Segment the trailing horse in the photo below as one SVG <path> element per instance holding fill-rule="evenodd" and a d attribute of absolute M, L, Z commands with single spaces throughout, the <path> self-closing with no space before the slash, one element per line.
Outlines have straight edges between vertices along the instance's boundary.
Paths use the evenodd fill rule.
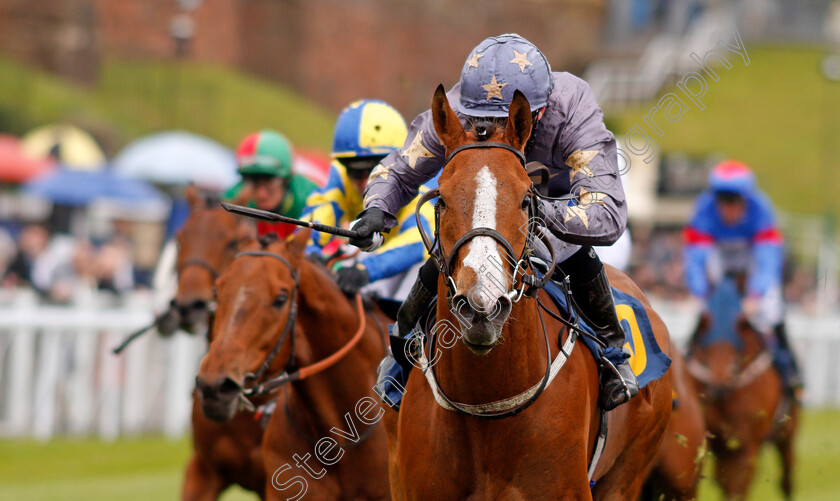
<path fill-rule="evenodd" d="M 697 486 L 701 476 L 703 460 L 707 449 L 706 434 L 706 427 L 700 402 L 694 382 L 688 372 L 685 360 L 677 348 L 673 347 L 671 352 L 672 362 L 670 368 L 672 379 L 674 409 L 669 420 L 664 439 L 658 453 L 654 468 L 645 484 L 642 499 L 653 501 L 690 501 L 696 499 Z"/>
<path fill-rule="evenodd" d="M 216 199 L 205 197 L 190 185 L 185 192 L 192 212 L 177 236 L 178 244 L 177 270 L 178 274 L 178 289 L 168 314 L 171 324 L 193 333 L 206 333 L 212 342 L 212 326 L 215 307 L 215 280 L 230 265 L 238 249 L 250 236 L 249 227 L 219 207 Z M 264 499 L 265 477 L 261 450 L 263 431 L 253 412 L 243 411 L 227 422 L 218 422 L 210 419 L 201 411 L 199 394 L 194 390 L 192 415 L 193 451 L 185 472 L 182 494 L 183 501 L 213 501 L 228 487 L 235 484 L 252 491 Z"/>
<path fill-rule="evenodd" d="M 792 498 L 792 474 L 794 459 L 793 443 L 798 421 L 799 405 L 794 398 L 785 394 L 782 379 L 773 365 L 772 347 L 766 343 L 766 338 L 753 328 L 740 312 L 740 293 L 734 280 L 728 279 L 719 283 L 709 302 L 709 312 L 702 316 L 692 340 L 689 354 L 688 367 L 698 386 L 707 425 L 711 436 L 710 449 L 716 460 L 716 478 L 728 499 L 746 499 L 762 445 L 770 440 L 780 452 L 782 467 L 781 489 L 787 500 Z"/>
<path fill-rule="evenodd" d="M 598 406 L 598 367 L 587 349 L 575 348 L 577 333 L 569 329 L 545 291 L 539 289 L 546 281 L 534 275 L 529 265 L 530 239 L 540 237 L 540 229 L 530 224 L 536 195 L 525 170 L 522 151 L 531 132 L 531 115 L 526 97 L 515 91 L 506 125 L 489 131 L 486 142 L 466 130 L 451 109 L 441 85 L 436 92 L 431 107 L 435 128 L 448 156 L 440 181 L 436 243 L 427 242 L 441 268 L 436 309 L 437 326 L 450 325 L 454 332 L 437 335 L 439 350 L 432 358 L 420 357 L 427 370 L 410 372 L 398 417 L 391 411 L 385 421 L 389 439 L 393 499 L 636 499 L 661 443 L 672 407 L 670 372 L 647 384 L 635 398 L 607 414 L 608 436 L 605 444 L 598 440 L 602 414 Z M 660 347 L 666 354 L 671 351 L 666 327 L 636 285 L 616 269 L 608 268 L 610 283 L 642 305 Z M 593 456 L 600 458 L 589 471 Z"/>
<path fill-rule="evenodd" d="M 309 500 L 388 499 L 386 436 L 382 426 L 376 426 L 383 413 L 374 397 L 375 368 L 384 351 L 384 316 L 365 312 L 360 298 L 349 299 L 340 291 L 326 268 L 303 257 L 310 230 L 298 231 L 290 242 L 273 242 L 265 239 L 245 246 L 218 282 L 218 306 L 210 348 L 201 365 L 197 381 L 203 397 L 204 412 L 220 417 L 233 416 L 242 405 L 250 406 L 253 400 L 280 392 L 266 429 L 263 450 L 266 473 L 266 499 L 286 499 L 305 494 Z"/>

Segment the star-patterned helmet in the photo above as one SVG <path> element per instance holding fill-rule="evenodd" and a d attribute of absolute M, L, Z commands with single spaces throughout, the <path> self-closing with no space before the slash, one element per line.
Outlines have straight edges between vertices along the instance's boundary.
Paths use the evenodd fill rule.
<path fill-rule="evenodd" d="M 527 96 L 532 112 L 545 106 L 553 88 L 554 81 L 549 64 L 540 50 L 526 39 L 516 34 L 505 34 L 494 37 L 490 37 L 481 42 L 470 54 L 463 67 L 460 80 L 460 99 L 457 105 L 458 111 L 468 116 L 483 117 L 507 117 L 514 92 L 517 88 Z"/>
<path fill-rule="evenodd" d="M 292 173 L 292 147 L 286 136 L 271 130 L 264 130 L 252 134 L 243 139 L 236 151 L 239 173 L 245 176 L 250 175 L 268 175 L 287 179 Z"/>
<path fill-rule="evenodd" d="M 407 126 L 401 114 L 392 106 L 381 100 L 364 99 L 353 102 L 342 111 L 337 121 L 334 136 L 332 158 L 348 158 L 384 156 L 402 146 L 407 135 Z"/>
<path fill-rule="evenodd" d="M 755 179 L 753 173 L 747 165 L 733 160 L 727 160 L 720 163 L 713 168 L 709 177 L 709 184 L 712 191 L 716 193 L 734 193 L 744 196 L 755 190 Z"/>

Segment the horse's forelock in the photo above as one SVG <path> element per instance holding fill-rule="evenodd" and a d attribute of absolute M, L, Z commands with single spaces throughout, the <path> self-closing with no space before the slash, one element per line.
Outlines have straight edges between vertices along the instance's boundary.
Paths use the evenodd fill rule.
<path fill-rule="evenodd" d="M 508 119 L 504 117 L 474 117 L 469 119 L 466 131 L 471 139 L 478 141 L 486 141 L 493 137 L 503 133 Z"/>

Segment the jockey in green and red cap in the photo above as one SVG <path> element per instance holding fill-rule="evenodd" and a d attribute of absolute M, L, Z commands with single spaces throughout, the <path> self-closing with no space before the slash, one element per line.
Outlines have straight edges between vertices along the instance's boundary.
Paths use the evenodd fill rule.
<path fill-rule="evenodd" d="M 238 170 L 244 180 L 228 191 L 225 198 L 232 199 L 247 194 L 251 204 L 262 210 L 267 210 L 286 217 L 299 218 L 303 210 L 307 196 L 319 186 L 308 178 L 293 172 L 293 149 L 286 136 L 271 130 L 263 130 L 249 135 L 243 139 L 236 151 Z M 297 227 L 286 223 L 274 223 L 263 221 L 257 221 L 258 234 L 276 233 L 280 238 L 284 238 L 293 232 Z"/>

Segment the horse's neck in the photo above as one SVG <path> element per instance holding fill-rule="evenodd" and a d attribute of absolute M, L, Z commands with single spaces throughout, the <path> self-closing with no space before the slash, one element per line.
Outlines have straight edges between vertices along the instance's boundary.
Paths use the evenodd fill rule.
<path fill-rule="evenodd" d="M 300 284 L 307 289 L 301 291 L 299 321 L 304 334 L 296 350 L 298 366 L 307 366 L 329 357 L 350 342 L 360 323 L 354 305 L 312 264 L 307 262 L 301 266 Z M 290 405 L 295 407 L 293 414 L 303 415 L 319 433 L 325 433 L 330 427 L 343 424 L 343 414 L 351 410 L 361 396 L 372 394 L 368 379 L 358 377 L 359 368 L 362 364 L 358 346 L 345 355 L 342 360 L 320 374 L 293 384 L 293 398 Z"/>
<path fill-rule="evenodd" d="M 472 353 L 459 338 L 450 348 L 441 348 L 441 331 L 440 327 L 436 347 L 441 352 L 439 361 L 434 365 L 436 379 L 447 396 L 456 401 L 470 404 L 490 402 L 518 395 L 540 381 L 546 370 L 545 342 L 535 299 L 524 299 L 514 304 L 509 318 L 503 329 L 501 341 L 486 356 L 480 356 Z M 437 309 L 438 327 L 443 318 L 457 329 L 458 322 L 445 301 L 445 289 L 440 291 Z"/>

